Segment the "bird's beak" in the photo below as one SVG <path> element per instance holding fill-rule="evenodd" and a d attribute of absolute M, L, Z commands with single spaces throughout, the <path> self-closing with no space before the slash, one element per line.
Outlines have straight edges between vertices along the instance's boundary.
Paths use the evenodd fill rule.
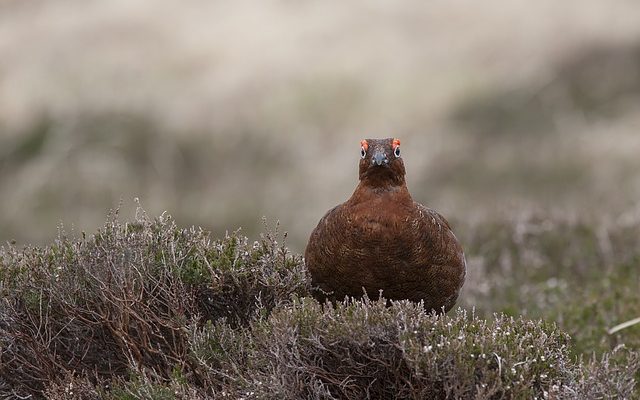
<path fill-rule="evenodd" d="M 388 159 L 385 153 L 381 151 L 376 151 L 373 156 L 372 159 L 372 165 L 375 165 L 380 166 L 384 164 L 388 164 Z"/>

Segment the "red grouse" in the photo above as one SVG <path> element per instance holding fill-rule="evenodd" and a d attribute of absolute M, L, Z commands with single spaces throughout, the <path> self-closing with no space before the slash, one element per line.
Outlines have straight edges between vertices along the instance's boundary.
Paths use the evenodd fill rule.
<path fill-rule="evenodd" d="M 405 169 L 400 153 L 400 140 L 390 139 L 369 139 L 361 141 L 361 157 L 359 165 L 359 183 L 350 199 L 328 211 L 311 234 L 305 253 L 306 264 L 319 300 L 343 300 L 346 296 L 361 297 L 365 291 L 370 298 L 376 298 L 380 290 L 385 298 L 394 300 L 407 299 L 418 302 L 424 301 L 425 310 L 449 311 L 455 303 L 466 275 L 466 263 L 462 247 L 444 217 L 435 211 L 413 201 L 405 183 Z"/>

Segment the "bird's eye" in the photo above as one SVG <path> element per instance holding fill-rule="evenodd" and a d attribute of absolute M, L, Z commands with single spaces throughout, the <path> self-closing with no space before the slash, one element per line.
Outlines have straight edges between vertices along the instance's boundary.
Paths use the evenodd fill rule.
<path fill-rule="evenodd" d="M 400 157 L 400 146 L 396 146 L 394 150 L 394 154 L 396 158 Z"/>
<path fill-rule="evenodd" d="M 362 146 L 361 149 L 361 158 L 363 158 L 363 160 L 366 156 L 366 150 L 364 146 Z"/>

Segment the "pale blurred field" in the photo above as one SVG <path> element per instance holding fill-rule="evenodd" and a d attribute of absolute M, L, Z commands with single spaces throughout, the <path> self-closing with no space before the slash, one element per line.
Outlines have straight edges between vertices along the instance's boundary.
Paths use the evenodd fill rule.
<path fill-rule="evenodd" d="M 415 199 L 443 212 L 458 228 L 494 217 L 505 218 L 534 213 L 565 218 L 616 219 L 638 210 L 640 185 L 640 2 L 632 0 L 434 2 L 244 1 L 6 0 L 0 2 L 0 242 L 15 239 L 21 244 L 51 242 L 61 222 L 68 231 L 93 233 L 122 198 L 122 214 L 132 217 L 136 196 L 151 216 L 167 211 L 182 225 L 200 225 L 219 234 L 239 228 L 252 238 L 262 230 L 262 216 L 289 232 L 288 244 L 302 252 L 309 233 L 326 210 L 349 197 L 356 184 L 360 138 L 396 136 L 402 140 L 409 187 Z"/>

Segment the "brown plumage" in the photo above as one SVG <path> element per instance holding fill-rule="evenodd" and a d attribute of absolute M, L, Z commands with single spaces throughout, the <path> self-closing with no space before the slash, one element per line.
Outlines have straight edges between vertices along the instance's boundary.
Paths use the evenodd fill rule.
<path fill-rule="evenodd" d="M 361 158 L 359 166 L 359 183 L 350 199 L 332 209 L 322 218 L 310 237 L 305 253 L 306 264 L 319 300 L 342 300 L 347 296 L 361 297 L 365 291 L 370 298 L 376 298 L 380 290 L 386 299 L 408 299 L 417 302 L 423 300 L 426 310 L 448 311 L 455 303 L 466 274 L 466 264 L 463 250 L 445 218 L 435 211 L 413 201 L 405 183 L 405 168 L 401 157 L 399 139 L 368 139 L 361 142 Z"/>

